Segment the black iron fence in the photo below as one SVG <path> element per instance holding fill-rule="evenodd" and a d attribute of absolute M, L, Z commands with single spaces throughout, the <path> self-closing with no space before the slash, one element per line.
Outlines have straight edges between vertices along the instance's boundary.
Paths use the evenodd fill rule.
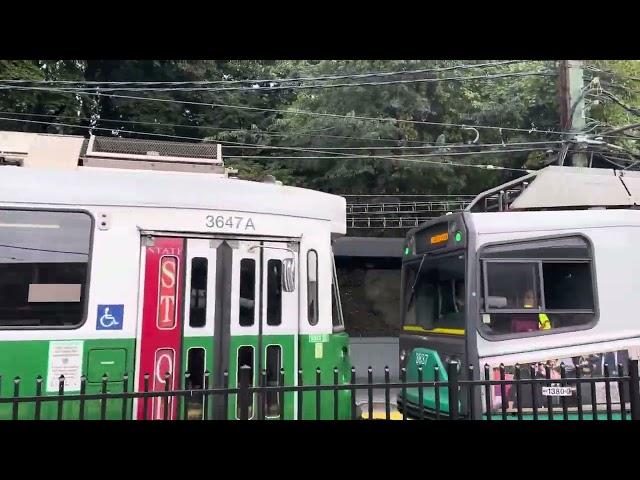
<path fill-rule="evenodd" d="M 65 378 L 60 376 L 58 391 L 43 393 L 44 379 L 39 375 L 31 386 L 18 377 L 12 380 L 12 395 L 0 396 L 0 419 L 77 419 L 155 419 L 162 420 L 195 419 L 205 420 L 214 419 L 280 419 L 328 420 L 371 418 L 390 419 L 399 415 L 401 419 L 543 420 L 568 419 L 589 420 L 607 419 L 640 420 L 640 382 L 637 360 L 630 360 L 625 368 L 621 363 L 613 368 L 604 365 L 603 376 L 589 378 L 578 368 L 570 376 L 561 364 L 559 378 L 552 378 L 551 368 L 547 365 L 521 367 L 516 365 L 511 379 L 503 365 L 498 366 L 499 378 L 492 378 L 492 369 L 486 364 L 480 376 L 472 366 L 462 369 L 458 363 L 446 364 L 446 380 L 438 367 L 433 368 L 431 380 L 424 381 L 425 371 L 420 365 L 409 373 L 417 379 L 407 380 L 407 369 L 401 369 L 399 381 L 391 381 L 389 368 L 384 369 L 384 382 L 373 382 L 373 370 L 368 368 L 366 383 L 356 381 L 356 371 L 352 367 L 350 382 L 341 382 L 338 368 L 334 369 L 332 381 L 323 383 L 322 372 L 316 368 L 314 384 L 303 384 L 303 370 L 297 371 L 297 385 L 285 385 L 285 371 L 281 369 L 277 379 L 268 381 L 266 371 L 261 371 L 254 380 L 251 366 L 242 366 L 237 373 L 238 384 L 230 388 L 228 371 L 223 373 L 221 386 L 211 386 L 212 375 L 208 372 L 195 380 L 188 371 L 182 378 L 183 389 L 169 389 L 173 385 L 171 373 L 164 374 L 163 389 L 153 391 L 150 374 L 144 374 L 141 391 L 135 391 L 127 373 L 119 381 L 103 376 L 100 385 L 88 382 L 86 377 L 81 377 L 79 392 L 65 392 Z M 366 400 L 358 401 L 359 393 L 366 394 Z"/>

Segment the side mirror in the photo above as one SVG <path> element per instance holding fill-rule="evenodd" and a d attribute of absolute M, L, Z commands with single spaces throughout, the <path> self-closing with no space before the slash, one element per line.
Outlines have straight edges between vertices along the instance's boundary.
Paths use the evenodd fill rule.
<path fill-rule="evenodd" d="M 282 289 L 286 292 L 293 292 L 295 289 L 295 264 L 293 258 L 287 258 L 283 260 Z"/>

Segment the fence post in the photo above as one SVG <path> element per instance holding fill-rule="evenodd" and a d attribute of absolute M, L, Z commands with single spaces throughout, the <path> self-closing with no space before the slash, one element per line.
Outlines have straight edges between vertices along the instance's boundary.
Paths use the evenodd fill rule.
<path fill-rule="evenodd" d="M 240 410 L 239 419 L 242 420 L 248 420 L 249 416 L 249 376 L 252 368 L 247 365 L 242 365 L 240 368 L 240 377 L 238 397 L 239 406 Z"/>
<path fill-rule="evenodd" d="M 351 420 L 355 420 L 357 417 L 356 391 L 357 390 L 353 387 L 356 383 L 356 369 L 352 365 L 351 369 L 351 373 L 350 384 L 352 386 L 350 390 L 351 394 Z"/>
<path fill-rule="evenodd" d="M 448 388 L 449 414 L 450 420 L 458 420 L 458 362 L 453 361 L 447 363 L 448 382 L 447 386 Z"/>
<path fill-rule="evenodd" d="M 315 419 L 320 421 L 321 415 L 321 390 L 318 388 L 316 390 L 316 415 Z M 316 387 L 318 387 L 321 385 L 321 371 L 320 367 L 316 367 Z"/>
<path fill-rule="evenodd" d="M 638 360 L 629 360 L 629 365 L 630 385 L 629 385 L 631 420 L 640 420 L 640 389 L 639 380 L 640 382 L 638 367 Z"/>

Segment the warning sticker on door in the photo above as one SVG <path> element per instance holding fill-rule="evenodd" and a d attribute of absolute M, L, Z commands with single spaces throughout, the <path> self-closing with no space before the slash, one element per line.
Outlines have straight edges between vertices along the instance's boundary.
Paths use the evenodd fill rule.
<path fill-rule="evenodd" d="M 327 343 L 329 340 L 329 335 L 327 334 L 312 334 L 308 336 L 310 344 L 311 343 L 316 343 L 320 342 Z"/>
<path fill-rule="evenodd" d="M 60 375 L 64 375 L 64 388 L 65 392 L 80 390 L 80 386 L 82 371 L 83 345 L 83 341 L 51 341 L 49 347 L 47 381 L 47 392 L 58 392 Z"/>
<path fill-rule="evenodd" d="M 323 356 L 323 343 L 315 343 L 315 358 L 317 359 L 321 359 Z"/>

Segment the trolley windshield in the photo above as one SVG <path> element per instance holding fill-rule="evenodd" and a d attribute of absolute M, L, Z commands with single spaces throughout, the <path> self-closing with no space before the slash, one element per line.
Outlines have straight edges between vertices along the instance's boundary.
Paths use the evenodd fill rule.
<path fill-rule="evenodd" d="M 445 329 L 463 329 L 465 324 L 464 318 L 465 290 L 465 263 L 463 254 L 458 253 L 439 256 L 425 255 L 420 259 L 404 265 L 404 306 L 403 325 L 408 326 L 416 326 L 426 330 Z"/>

